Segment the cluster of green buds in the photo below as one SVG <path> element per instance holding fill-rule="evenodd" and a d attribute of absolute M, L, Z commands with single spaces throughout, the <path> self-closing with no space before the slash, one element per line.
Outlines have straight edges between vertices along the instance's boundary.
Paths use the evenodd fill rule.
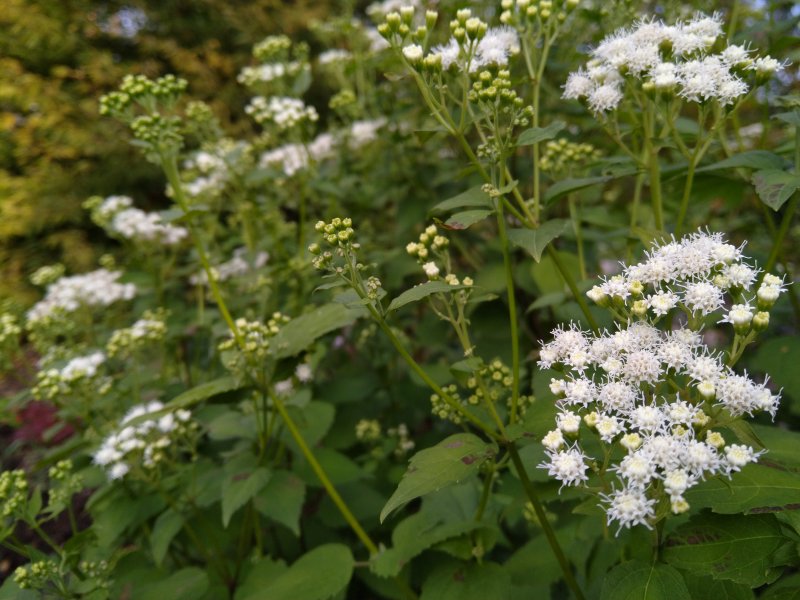
<path fill-rule="evenodd" d="M 380 439 L 381 433 L 381 427 L 379 421 L 372 419 L 360 419 L 355 426 L 355 434 L 357 439 L 362 442 L 374 442 Z"/>
<path fill-rule="evenodd" d="M 72 460 L 62 460 L 48 470 L 48 474 L 50 481 L 50 486 L 48 492 L 48 503 L 47 512 L 53 515 L 57 515 L 70 505 L 72 496 L 82 490 L 84 486 L 84 481 L 82 476 L 74 472 Z"/>
<path fill-rule="evenodd" d="M 190 101 L 186 106 L 185 112 L 187 132 L 191 133 L 201 140 L 206 141 L 215 141 L 219 139 L 223 136 L 223 132 L 219 122 L 211 107 L 207 103 L 200 101 Z"/>
<path fill-rule="evenodd" d="M 112 116 L 130 126 L 135 138 L 140 142 L 148 160 L 159 163 L 165 156 L 175 156 L 183 144 L 183 124 L 181 118 L 174 114 L 176 105 L 188 85 L 186 81 L 169 74 L 154 80 L 150 79 L 143 75 L 129 75 L 124 78 L 118 90 L 100 98 L 100 114 Z"/>
<path fill-rule="evenodd" d="M 431 413 L 443 420 L 448 420 L 456 424 L 462 423 L 462 418 L 461 414 L 457 408 L 446 401 L 439 393 L 433 393 L 430 398 L 432 408 Z M 458 386 L 455 384 L 451 384 L 442 387 L 442 391 L 452 400 L 459 405 L 466 406 L 466 402 L 461 397 L 458 392 Z"/>
<path fill-rule="evenodd" d="M 41 369 L 37 374 L 37 382 L 31 392 L 36 399 L 62 402 L 68 397 L 90 398 L 108 393 L 111 388 L 112 382 L 110 378 L 102 373 L 102 367 L 106 359 L 105 355 L 101 352 L 94 352 L 84 356 L 73 357 L 60 368 L 53 367 Z"/>
<path fill-rule="evenodd" d="M 358 103 L 357 95 L 350 89 L 344 89 L 332 96 L 328 104 L 329 108 L 335 112 L 341 117 L 346 120 L 352 120 L 356 118 L 360 115 L 362 110 Z"/>
<path fill-rule="evenodd" d="M 550 140 L 545 145 L 544 151 L 539 163 L 540 168 L 545 172 L 555 174 L 570 173 L 585 166 L 586 164 L 599 159 L 601 154 L 599 150 L 589 143 L 580 143 L 572 142 L 565 138 L 561 138 L 557 140 Z"/>
<path fill-rule="evenodd" d="M 419 53 L 411 52 L 411 56 L 407 55 L 404 48 L 404 54 L 409 63 L 413 65 L 421 63 L 423 55 L 422 49 L 426 44 L 430 31 L 435 27 L 438 17 L 438 13 L 430 10 L 425 13 L 425 24 L 415 25 L 415 8 L 411 6 L 404 6 L 398 11 L 394 11 L 387 14 L 383 23 L 378 24 L 377 30 L 383 36 L 392 47 L 397 48 L 402 46 L 407 42 L 414 42 L 419 45 Z M 406 46 L 410 48 L 415 46 Z"/>
<path fill-rule="evenodd" d="M 500 16 L 500 22 L 514 27 L 521 31 L 528 30 L 540 30 L 549 26 L 552 27 L 565 21 L 568 15 L 578 7 L 581 0 L 502 0 L 501 4 L 502 12 Z"/>
<path fill-rule="evenodd" d="M 505 398 L 509 409 L 511 410 L 513 378 L 510 368 L 502 362 L 499 358 L 495 358 L 491 363 L 481 365 L 466 381 L 466 385 L 470 392 L 466 402 L 472 405 L 478 405 L 488 400 L 494 404 Z M 527 396 L 523 395 L 518 398 L 518 409 L 520 414 L 524 415 L 527 409 L 534 401 L 533 396 Z"/>
<path fill-rule="evenodd" d="M 254 45 L 252 51 L 253 57 L 262 62 L 274 62 L 289 59 L 289 52 L 292 47 L 292 40 L 286 35 L 281 34 L 279 35 L 272 35 L 267 37 Z"/>
<path fill-rule="evenodd" d="M 166 319 L 168 313 L 166 309 L 159 308 L 154 311 L 146 311 L 141 318 L 130 327 L 114 331 L 106 345 L 106 352 L 111 357 L 128 357 L 148 346 L 163 341 L 167 332 Z"/>
<path fill-rule="evenodd" d="M 26 566 L 20 566 L 15 570 L 13 575 L 14 581 L 21 590 L 39 590 L 43 591 L 50 587 L 56 581 L 61 579 L 61 573 L 58 565 L 53 559 L 47 559 L 33 562 Z"/>
<path fill-rule="evenodd" d="M 46 265 L 41 267 L 31 274 L 29 279 L 32 284 L 41 287 L 45 287 L 59 279 L 64 275 L 66 270 L 64 265 L 60 263 L 56 263 L 51 265 Z"/>
<path fill-rule="evenodd" d="M 22 332 L 22 328 L 16 316 L 10 313 L 0 314 L 0 351 L 10 351 L 15 349 L 19 344 L 19 339 Z"/>
<path fill-rule="evenodd" d="M 261 93 L 272 95 L 287 95 L 294 96 L 302 94 L 310 84 L 309 46 L 303 42 L 294 44 L 287 35 L 274 35 L 266 38 L 254 46 L 252 53 L 259 64 L 252 66 L 245 66 L 238 75 L 237 80 L 244 85 Z"/>
<path fill-rule="evenodd" d="M 29 487 L 24 470 L 18 469 L 17 470 L 5 471 L 0 474 L 0 514 L 2 514 L 3 520 L 2 526 L 6 527 L 5 520 L 16 515 L 23 513 L 27 505 Z"/>
<path fill-rule="evenodd" d="M 233 334 L 218 345 L 224 366 L 236 375 L 244 375 L 251 369 L 258 369 L 263 366 L 268 357 L 270 349 L 270 340 L 276 336 L 283 325 L 290 321 L 289 317 L 279 312 L 275 312 L 267 322 L 251 321 L 241 318 L 236 320 L 236 326 L 241 345 Z"/>
<path fill-rule="evenodd" d="M 313 243 L 309 245 L 308 250 L 314 257 L 312 261 L 313 266 L 319 270 L 330 270 L 340 273 L 344 273 L 344 268 L 334 259 L 338 258 L 351 257 L 361 247 L 355 240 L 355 232 L 350 218 L 341 218 L 335 217 L 329 223 L 321 220 L 315 224 L 315 229 L 321 236 L 323 244 Z M 364 268 L 361 264 L 359 268 Z"/>

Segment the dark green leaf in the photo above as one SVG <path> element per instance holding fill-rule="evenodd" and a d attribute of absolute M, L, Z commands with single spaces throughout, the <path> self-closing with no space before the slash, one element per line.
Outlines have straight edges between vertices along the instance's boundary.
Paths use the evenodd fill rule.
<path fill-rule="evenodd" d="M 244 577 L 241 584 L 237 586 L 234 600 L 264 600 L 263 590 L 276 579 L 287 572 L 288 568 L 282 561 L 278 562 L 269 557 L 264 557 L 252 566 L 250 570 Z"/>
<path fill-rule="evenodd" d="M 699 168 L 695 172 L 703 172 L 734 168 L 747 168 L 755 170 L 768 169 L 780 169 L 784 164 L 784 159 L 778 155 L 764 150 L 753 150 L 740 153 L 710 165 Z"/>
<path fill-rule="evenodd" d="M 781 170 L 772 169 L 758 171 L 753 174 L 752 179 L 757 194 L 764 203 L 775 211 L 778 211 L 781 207 L 792 195 L 800 186 L 800 175 Z"/>
<path fill-rule="evenodd" d="M 482 184 L 469 189 L 464 192 L 437 204 L 430 210 L 433 212 L 444 212 L 467 207 L 478 207 L 490 209 L 492 205 L 491 199 L 483 189 Z"/>
<path fill-rule="evenodd" d="M 715 580 L 709 577 L 700 577 L 689 574 L 685 574 L 684 579 L 692 598 L 696 599 L 701 598 L 705 598 L 723 600 L 753 600 L 754 596 L 753 592 L 750 587 L 727 580 Z"/>
<path fill-rule="evenodd" d="M 617 566 L 607 574 L 602 587 L 601 600 L 692 600 L 681 574 L 670 566 L 656 563 L 652 564 L 636 560 L 623 563 Z"/>
<path fill-rule="evenodd" d="M 772 118 L 781 120 L 782 121 L 800 128 L 800 111 L 796 110 L 794 111 L 780 113 L 773 115 Z"/>
<path fill-rule="evenodd" d="M 483 461 L 496 453 L 496 447 L 492 444 L 488 444 L 473 434 L 462 433 L 450 436 L 435 446 L 421 451 L 412 457 L 409 467 L 398 487 L 381 512 L 380 519 L 381 523 L 393 511 L 414 499 L 462 480 L 476 473 Z"/>
<path fill-rule="evenodd" d="M 131 600 L 146 600 L 160 598 L 168 598 L 172 600 L 196 600 L 202 597 L 209 585 L 208 576 L 204 571 L 196 567 L 189 567 L 176 572 L 165 579 L 151 583 L 143 582 L 141 586 L 135 588 Z"/>
<path fill-rule="evenodd" d="M 568 229 L 570 222 L 564 219 L 554 219 L 546 222 L 537 229 L 508 229 L 508 238 L 511 243 L 527 251 L 538 263 L 541 259 L 542 255 L 548 244 L 561 235 Z"/>
<path fill-rule="evenodd" d="M 539 142 L 554 138 L 558 133 L 566 127 L 565 123 L 561 121 L 555 121 L 547 126 L 530 128 L 521 133 L 517 141 L 517 146 L 527 146 L 535 144 Z"/>
<path fill-rule="evenodd" d="M 734 474 L 732 480 L 716 478 L 701 483 L 686 493 L 686 499 L 693 506 L 711 508 L 715 513 L 732 514 L 744 512 L 756 513 L 775 512 L 800 508 L 800 474 L 785 469 L 782 465 L 771 463 L 768 454 L 761 458 L 760 464 L 747 465 L 740 473 Z"/>
<path fill-rule="evenodd" d="M 680 527 L 667 538 L 663 552 L 663 559 L 676 567 L 702 575 L 709 575 L 716 579 L 725 579 L 755 587 L 765 584 L 777 578 L 781 570 L 774 568 L 773 556 L 787 540 L 783 535 L 778 521 L 771 515 L 753 515 L 749 516 L 733 515 L 700 514 L 695 516 L 686 524 Z"/>
<path fill-rule="evenodd" d="M 165 407 L 161 412 L 166 413 L 183 408 L 187 408 L 207 399 L 220 394 L 237 389 L 241 385 L 232 377 L 224 376 L 208 382 L 201 384 L 177 396 L 167 403 Z M 143 417 L 145 419 L 152 419 L 152 416 L 158 413 L 151 413 Z M 137 420 L 132 420 L 130 424 L 135 424 Z"/>
<path fill-rule="evenodd" d="M 155 522 L 150 537 L 151 548 L 154 560 L 159 567 L 163 561 L 172 540 L 182 528 L 184 521 L 184 517 L 170 508 L 162 513 Z"/>
<path fill-rule="evenodd" d="M 352 310 L 338 303 L 329 303 L 294 319 L 282 327 L 271 343 L 273 356 L 279 359 L 295 355 L 306 349 L 318 338 L 330 332 L 352 324 L 362 313 L 357 310 Z"/>
<path fill-rule="evenodd" d="M 417 302 L 435 293 L 445 293 L 466 288 L 462 285 L 455 286 L 442 281 L 429 281 L 418 285 L 402 293 L 389 304 L 388 311 L 393 311 L 411 303 Z"/>
<path fill-rule="evenodd" d="M 493 214 L 494 211 L 490 209 L 478 209 L 476 210 L 470 210 L 457 213 L 448 218 L 445 224 L 448 228 L 455 230 L 463 230 Z"/>
<path fill-rule="evenodd" d="M 503 599 L 508 597 L 511 592 L 511 580 L 507 571 L 497 563 L 485 562 L 479 565 L 474 563 L 457 563 L 451 562 L 437 568 L 428 576 L 423 585 L 420 600 L 476 600 Z"/>
<path fill-rule="evenodd" d="M 284 525 L 299 536 L 300 532 L 299 522 L 305 495 L 305 485 L 301 479 L 289 471 L 276 470 L 261 492 L 254 500 L 256 508 L 261 514 L 275 521 Z"/>
<path fill-rule="evenodd" d="M 222 493 L 222 524 L 227 527 L 233 514 L 261 490 L 267 484 L 271 474 L 269 470 L 263 467 L 227 475 L 223 482 Z"/>
<path fill-rule="evenodd" d="M 350 548 L 341 544 L 325 544 L 314 549 L 300 557 L 288 570 L 269 581 L 264 581 L 264 586 L 254 590 L 249 594 L 237 595 L 237 600 L 326 600 L 345 589 L 352 575 L 354 563 Z"/>
<path fill-rule="evenodd" d="M 800 600 L 800 573 L 795 573 L 782 579 L 771 586 L 762 594 L 759 597 L 760 600 Z"/>
<path fill-rule="evenodd" d="M 800 361 L 800 336 L 784 336 L 770 339 L 759 346 L 754 355 L 751 363 L 753 367 L 765 373 L 769 373 L 771 378 L 780 386 L 784 387 L 784 393 L 789 395 L 795 402 L 800 402 L 800 369 L 796 368 Z"/>
<path fill-rule="evenodd" d="M 593 176 L 595 177 L 577 178 L 570 178 L 562 180 L 549 187 L 544 195 L 545 202 L 549 203 L 558 198 L 571 192 L 580 190 L 592 186 L 605 183 L 614 179 L 610 176 Z"/>

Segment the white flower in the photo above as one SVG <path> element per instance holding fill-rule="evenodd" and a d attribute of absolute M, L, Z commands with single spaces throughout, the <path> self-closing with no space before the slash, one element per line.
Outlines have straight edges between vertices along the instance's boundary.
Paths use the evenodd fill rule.
<path fill-rule="evenodd" d="M 313 372 L 311 366 L 307 363 L 301 363 L 297 365 L 295 371 L 295 375 L 300 383 L 307 383 L 311 381 L 313 377 Z"/>
<path fill-rule="evenodd" d="M 542 442 L 546 449 L 552 451 L 556 451 L 560 449 L 565 443 L 563 435 L 560 429 L 556 429 L 549 432 L 543 437 Z"/>
<path fill-rule="evenodd" d="M 440 271 L 437 265 L 432 261 L 425 263 L 422 266 L 425 273 L 430 279 L 434 279 L 438 277 Z"/>
<path fill-rule="evenodd" d="M 538 466 L 548 469 L 548 474 L 558 480 L 562 482 L 562 485 L 576 485 L 583 481 L 587 481 L 588 477 L 585 473 L 588 467 L 584 461 L 585 457 L 579 449 L 573 447 L 565 451 L 553 452 L 548 452 L 549 461 Z"/>
<path fill-rule="evenodd" d="M 678 296 L 669 290 L 664 292 L 660 292 L 649 297 L 646 300 L 648 306 L 656 315 L 661 316 L 666 315 L 670 310 L 676 306 L 679 300 Z"/>
<path fill-rule="evenodd" d="M 413 64 L 419 62 L 423 58 L 424 52 L 422 46 L 415 44 L 411 44 L 413 45 L 406 46 L 401 50 L 406 59 Z"/>
<path fill-rule="evenodd" d="M 459 64 L 459 60 L 461 56 L 461 49 L 456 39 L 452 38 L 447 44 L 435 46 L 431 51 L 431 55 L 438 55 L 441 59 L 442 67 L 444 70 L 448 70 L 453 66 Z"/>
<path fill-rule="evenodd" d="M 684 469 L 675 469 L 666 473 L 663 482 L 665 491 L 669 494 L 672 499 L 682 498 L 685 491 L 691 487 L 697 480 Z"/>
<path fill-rule="evenodd" d="M 604 84 L 597 87 L 590 92 L 588 96 L 588 100 L 589 106 L 594 113 L 601 113 L 615 110 L 623 98 L 623 94 L 616 84 Z"/>
<path fill-rule="evenodd" d="M 641 524 L 652 530 L 650 521 L 655 515 L 654 510 L 655 500 L 649 499 L 644 491 L 640 490 L 623 488 L 607 496 L 601 496 L 609 505 L 607 509 L 608 525 L 617 520 L 620 526 L 617 533 L 623 528 Z"/>
<path fill-rule="evenodd" d="M 629 454 L 624 457 L 619 466 L 614 468 L 620 476 L 624 478 L 628 486 L 637 489 L 645 489 L 656 476 L 656 466 L 647 454 L 641 451 L 637 451 Z"/>
<path fill-rule="evenodd" d="M 601 415 L 596 423 L 595 427 L 602 440 L 607 443 L 611 443 L 616 436 L 623 431 L 621 424 L 615 417 L 608 415 Z"/>
<path fill-rule="evenodd" d="M 743 445 L 733 444 L 725 448 L 726 469 L 728 473 L 740 471 L 743 467 L 752 462 L 756 462 L 760 453 L 755 453 L 751 447 Z"/>
<path fill-rule="evenodd" d="M 709 282 L 701 281 L 700 282 L 690 283 L 685 288 L 684 302 L 687 307 L 704 315 L 709 314 L 719 309 L 723 304 L 723 294 L 721 290 Z"/>
<path fill-rule="evenodd" d="M 580 99 L 588 96 L 595 87 L 595 82 L 582 70 L 580 70 L 569 74 L 568 78 L 564 86 L 564 92 L 562 97 L 568 99 Z"/>
<path fill-rule="evenodd" d="M 563 432 L 569 434 L 573 434 L 579 431 L 581 420 L 580 416 L 571 412 L 564 412 L 557 415 L 556 421 L 558 429 Z"/>

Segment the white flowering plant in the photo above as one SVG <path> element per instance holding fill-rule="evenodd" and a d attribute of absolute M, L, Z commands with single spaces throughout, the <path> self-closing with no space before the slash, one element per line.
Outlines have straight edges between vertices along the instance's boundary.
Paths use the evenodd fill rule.
<path fill-rule="evenodd" d="M 785 598 L 797 589 L 800 410 L 797 274 L 796 211 L 800 196 L 800 103 L 791 48 L 759 24 L 777 21 L 796 28 L 800 17 L 784 6 L 739 5 L 711 13 L 700 2 L 598 3 L 581 0 L 503 0 L 493 3 L 386 0 L 365 7 L 346 1 L 296 35 L 275 31 L 253 43 L 252 61 L 230 69 L 242 87 L 242 100 L 191 98 L 194 81 L 132 73 L 100 99 L 100 113 L 125 127 L 145 160 L 160 171 L 162 188 L 105 191 L 84 203 L 102 256 L 81 272 L 69 261 L 30 270 L 41 295 L 26 307 L 0 303 L 0 361 L 6 445 L 0 482 L 3 581 L 0 598 L 183 598 L 190 599 L 460 598 Z M 217 100 L 236 118 L 216 118 Z"/>

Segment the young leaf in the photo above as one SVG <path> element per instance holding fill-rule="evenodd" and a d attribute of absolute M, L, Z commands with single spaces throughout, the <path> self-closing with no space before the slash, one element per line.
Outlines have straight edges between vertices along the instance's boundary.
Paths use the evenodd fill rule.
<path fill-rule="evenodd" d="M 419 301 L 435 293 L 441 293 L 464 289 L 466 286 L 461 285 L 455 286 L 442 281 L 430 281 L 417 285 L 402 293 L 391 302 L 387 311 L 394 311 L 408 304 Z"/>
<path fill-rule="evenodd" d="M 267 483 L 271 475 L 269 470 L 262 466 L 251 471 L 239 472 L 229 475 L 223 480 L 222 497 L 222 520 L 224 527 L 227 527 L 233 514 L 262 489 Z"/>
<path fill-rule="evenodd" d="M 697 169 L 696 172 L 703 172 L 734 168 L 747 168 L 755 170 L 770 169 L 781 169 L 784 165 L 784 159 L 778 155 L 764 150 L 753 150 L 740 153 L 715 163 Z"/>
<path fill-rule="evenodd" d="M 489 209 L 478 209 L 476 210 L 470 210 L 457 213 L 448 218 L 445 224 L 446 227 L 453 230 L 463 230 L 493 214 L 494 211 Z"/>
<path fill-rule="evenodd" d="M 789 540 L 782 534 L 779 522 L 771 515 L 753 515 L 749 516 L 733 515 L 700 514 L 695 516 L 686 524 L 680 527 L 666 539 L 663 555 L 665 561 L 676 567 L 699 574 L 709 575 L 716 579 L 725 579 L 755 587 L 774 581 L 782 571 L 776 567 L 773 555 Z"/>
<path fill-rule="evenodd" d="M 297 535 L 301 534 L 299 523 L 306 490 L 305 485 L 301 479 L 289 471 L 279 470 L 274 472 L 260 494 L 254 500 L 256 509 L 264 516 L 284 525 Z"/>
<path fill-rule="evenodd" d="M 352 310 L 338 303 L 329 303 L 297 318 L 284 325 L 272 341 L 272 354 L 276 359 L 284 358 L 298 354 L 307 348 L 318 338 L 330 332 L 352 324 L 362 313 L 358 310 Z"/>
<path fill-rule="evenodd" d="M 611 176 L 593 176 L 595 177 L 577 178 L 569 178 L 558 182 L 548 188 L 544 195 L 545 202 L 549 203 L 558 198 L 571 192 L 575 191 L 599 184 L 606 183 L 614 178 Z"/>
<path fill-rule="evenodd" d="M 172 539 L 177 535 L 183 525 L 184 517 L 170 508 L 162 513 L 156 520 L 150 535 L 150 540 L 153 557 L 156 565 L 160 566 L 164 559 Z"/>
<path fill-rule="evenodd" d="M 607 574 L 603 583 L 600 600 L 691 600 L 691 596 L 681 575 L 677 570 L 667 565 L 633 560 L 618 565 Z"/>
<path fill-rule="evenodd" d="M 444 212 L 467 207 L 492 208 L 492 203 L 490 198 L 483 188 L 482 184 L 471 188 L 453 197 L 439 203 L 432 207 L 431 212 Z"/>
<path fill-rule="evenodd" d="M 800 175 L 781 170 L 773 169 L 756 171 L 752 177 L 752 182 L 755 186 L 756 192 L 759 197 L 764 203 L 775 211 L 778 211 L 781 207 L 800 187 Z"/>
<path fill-rule="evenodd" d="M 485 442 L 473 434 L 463 433 L 450 436 L 435 446 L 421 451 L 412 457 L 409 467 L 396 490 L 384 507 L 380 516 L 381 523 L 393 511 L 414 499 L 462 480 L 475 473 L 483 461 L 496 453 L 496 446 Z"/>
<path fill-rule="evenodd" d="M 532 255 L 536 262 L 540 261 L 543 253 L 548 244 L 561 235 L 569 228 L 569 221 L 564 219 L 555 219 L 546 222 L 537 229 L 508 229 L 508 238 L 511 243 L 525 250 Z"/>
<path fill-rule="evenodd" d="M 237 595 L 235 600 L 325 600 L 343 591 L 349 582 L 353 572 L 354 562 L 350 549 L 343 544 L 325 544 L 314 549 L 300 557 L 290 568 L 270 581 L 264 581 L 262 588 L 253 586 L 252 593 Z"/>
<path fill-rule="evenodd" d="M 517 146 L 529 146 L 545 140 L 553 139 L 557 133 L 565 128 L 566 124 L 561 121 L 555 121 L 545 127 L 538 127 L 530 128 L 522 132 L 517 141 Z"/>

